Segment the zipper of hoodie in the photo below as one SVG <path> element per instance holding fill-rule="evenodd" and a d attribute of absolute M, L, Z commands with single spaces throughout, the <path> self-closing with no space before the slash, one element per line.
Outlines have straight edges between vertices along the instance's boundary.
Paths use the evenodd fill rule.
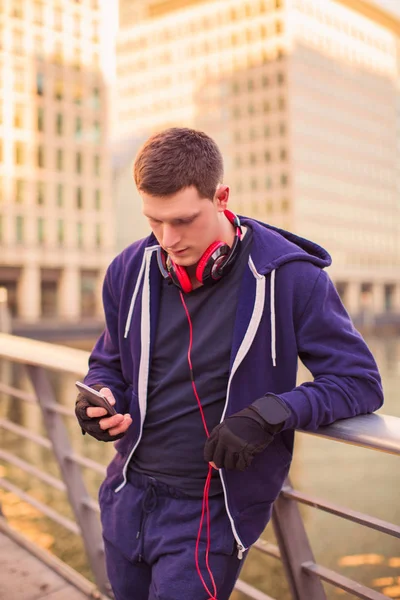
<path fill-rule="evenodd" d="M 229 400 L 230 390 L 233 378 L 238 368 L 244 359 L 248 352 L 256 334 L 262 316 L 265 299 L 265 277 L 258 273 L 250 255 L 248 265 L 256 280 L 256 292 L 252 316 L 245 334 L 234 361 L 227 386 L 226 400 L 220 423 L 224 420 Z M 219 469 L 219 473 L 223 488 L 226 511 L 230 520 L 232 530 L 237 546 L 237 558 L 242 561 L 243 554 L 247 549 L 243 543 L 237 531 L 235 523 L 229 508 L 228 493 L 226 483 L 224 479 L 223 469 Z"/>

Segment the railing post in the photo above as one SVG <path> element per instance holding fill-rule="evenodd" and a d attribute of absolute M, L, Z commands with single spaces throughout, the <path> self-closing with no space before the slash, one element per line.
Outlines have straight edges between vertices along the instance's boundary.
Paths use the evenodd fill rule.
<path fill-rule="evenodd" d="M 272 520 L 273 525 L 279 547 L 284 568 L 292 594 L 293 600 L 326 600 L 325 590 L 319 578 L 311 576 L 302 569 L 302 563 L 315 562 L 311 548 L 298 506 L 296 501 L 286 498 L 281 494 L 275 502 L 273 511 Z M 285 488 L 292 487 L 288 478 L 285 484 Z"/>
<path fill-rule="evenodd" d="M 47 434 L 52 444 L 54 453 L 64 481 L 67 487 L 67 494 L 77 522 L 80 528 L 88 560 L 100 591 L 104 594 L 110 594 L 110 586 L 107 578 L 105 566 L 103 544 L 98 516 L 84 504 L 83 500 L 89 497 L 82 475 L 80 466 L 68 459 L 74 452 L 65 426 L 61 416 L 50 408 L 58 403 L 46 372 L 43 368 L 30 365 L 25 366 L 32 382 L 42 412 Z"/>

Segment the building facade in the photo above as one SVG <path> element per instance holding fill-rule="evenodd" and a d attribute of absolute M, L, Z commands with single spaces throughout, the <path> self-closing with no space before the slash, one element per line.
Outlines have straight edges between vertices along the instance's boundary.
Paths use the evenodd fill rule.
<path fill-rule="evenodd" d="M 122 141 L 126 135 L 146 136 L 167 126 L 190 126 L 202 129 L 216 139 L 224 155 L 226 171 L 225 182 L 230 184 L 233 209 L 312 239 L 326 247 L 334 258 L 330 273 L 350 312 L 400 312 L 400 219 L 398 150 L 399 146 L 399 22 L 374 6 L 352 0 L 224 0 L 218 2 L 169 0 L 121 0 L 117 64 L 118 107 L 113 136 Z"/>
<path fill-rule="evenodd" d="M 45 318 L 72 321 L 101 315 L 100 289 L 105 270 L 114 251 L 114 235 L 111 187 L 111 168 L 108 138 L 108 93 L 101 56 L 103 15 L 99 0 L 64 1 L 18 0 L 1 0 L 0 8 L 0 287 L 7 289 L 10 309 L 13 317 L 24 322 L 34 322 Z"/>

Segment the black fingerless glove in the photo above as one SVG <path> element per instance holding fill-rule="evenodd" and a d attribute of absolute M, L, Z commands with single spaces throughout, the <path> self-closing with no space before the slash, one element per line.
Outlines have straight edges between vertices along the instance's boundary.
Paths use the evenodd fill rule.
<path fill-rule="evenodd" d="M 272 441 L 275 434 L 281 430 L 285 421 L 291 413 L 287 406 L 278 398 L 271 394 L 257 400 L 250 406 L 227 418 L 213 429 L 205 445 L 204 452 L 204 457 L 207 462 L 213 462 L 219 468 L 234 469 L 242 471 L 249 467 L 255 455 L 263 451 Z M 268 421 L 264 418 L 267 414 Z"/>
<path fill-rule="evenodd" d="M 102 430 L 100 426 L 99 421 L 107 415 L 100 417 L 89 417 L 87 414 L 87 408 L 93 406 L 82 393 L 79 393 L 75 405 L 75 413 L 83 434 L 87 433 L 99 441 L 109 442 L 118 440 L 124 436 L 124 432 L 113 436 L 106 430 Z M 107 386 L 100 384 L 89 386 L 98 391 Z"/>

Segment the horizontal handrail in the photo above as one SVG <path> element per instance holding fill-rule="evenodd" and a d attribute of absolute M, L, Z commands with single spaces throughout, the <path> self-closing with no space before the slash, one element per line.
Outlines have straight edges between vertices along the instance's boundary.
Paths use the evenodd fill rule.
<path fill-rule="evenodd" d="M 0 358 L 31 365 L 45 367 L 43 368 L 69 373 L 73 373 L 83 377 L 87 373 L 89 352 L 81 350 L 8 334 L 0 333 Z"/>
<path fill-rule="evenodd" d="M 306 494 L 285 486 L 282 490 L 282 497 L 289 498 L 298 502 L 343 518 L 389 535 L 400 538 L 400 526 L 392 524 L 386 521 L 346 508 L 324 500 L 319 499 L 313 495 Z"/>
<path fill-rule="evenodd" d="M 66 491 L 66 486 L 64 482 L 42 471 L 33 465 L 23 460 L 11 453 L 3 450 L 0 447 L 0 459 L 19 468 L 23 471 L 32 475 L 59 491 L 64 492 Z"/>
<path fill-rule="evenodd" d="M 324 581 L 342 589 L 363 600 L 388 600 L 388 596 L 384 595 L 379 592 L 370 589 L 364 586 L 363 585 L 320 565 L 313 563 L 306 563 L 302 565 L 302 569 L 311 575 L 317 576 Z"/>
<path fill-rule="evenodd" d="M 341 420 L 331 425 L 319 428 L 316 432 L 304 432 L 310 435 L 314 435 L 351 444 L 394 454 L 400 455 L 400 419 L 392 416 L 374 413 Z M 87 373 L 89 352 L 81 350 L 7 334 L 0 333 L 0 358 L 45 368 L 83 376 Z"/>
<path fill-rule="evenodd" d="M 77 535 L 81 533 L 80 529 L 75 521 L 61 515 L 56 511 L 52 509 L 42 502 L 37 500 L 32 496 L 4 478 L 0 476 L 0 487 L 14 494 L 35 508 L 40 512 L 73 533 Z"/>
<path fill-rule="evenodd" d="M 331 439 L 340 442 L 384 452 L 391 454 L 400 455 L 400 418 L 388 415 L 373 413 L 340 420 L 328 426 L 320 427 L 317 431 L 313 432 L 306 431 L 305 433 Z"/>

